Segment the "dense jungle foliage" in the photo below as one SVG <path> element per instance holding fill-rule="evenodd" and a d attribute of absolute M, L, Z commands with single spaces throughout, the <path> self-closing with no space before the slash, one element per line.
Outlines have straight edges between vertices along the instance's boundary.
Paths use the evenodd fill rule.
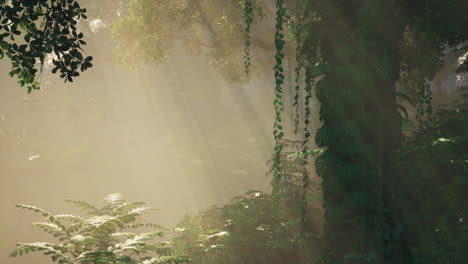
<path fill-rule="evenodd" d="M 171 239 L 175 250 L 195 263 L 284 263 L 377 264 L 468 263 L 467 193 L 468 187 L 468 98 L 467 87 L 458 89 L 457 101 L 433 112 L 431 84 L 447 53 L 468 51 L 468 4 L 466 0 L 437 1 L 433 0 L 346 0 L 278 0 L 274 1 L 246 0 L 192 1 L 130 0 L 126 14 L 114 19 L 113 32 L 120 44 L 115 52 L 117 61 L 135 66 L 139 60 L 155 64 L 166 58 L 170 48 L 181 43 L 207 56 L 229 81 L 248 81 L 251 71 L 258 71 L 255 54 L 257 46 L 270 53 L 274 76 L 274 114 L 273 135 L 276 143 L 271 163 L 272 193 L 249 192 L 246 196 L 234 198 L 231 204 L 209 209 L 194 216 L 187 216 L 176 230 L 180 234 Z M 36 58 L 41 66 L 48 53 L 53 54 L 54 72 L 60 71 L 62 77 L 69 81 L 91 66 L 91 58 L 81 54 L 82 35 L 74 24 L 86 17 L 85 10 L 75 0 L 24 1 L 0 1 L 0 55 L 6 54 L 12 65 L 11 75 L 17 75 L 20 83 L 30 90 L 38 87 Z M 155 258 L 129 259 L 131 255 L 118 255 L 111 249 L 90 247 L 88 255 L 102 254 L 114 257 L 103 261 L 75 258 L 76 263 L 163 263 Z M 69 261 L 62 256 L 75 241 L 58 244 L 20 244 L 14 255 L 25 249 L 44 250 L 54 258 Z M 315 99 L 319 105 L 320 128 L 313 127 L 311 106 Z M 47 225 L 47 231 L 59 232 L 62 224 L 45 212 L 54 227 Z M 320 180 L 320 192 L 315 191 L 313 163 Z M 286 123 L 285 106 L 292 105 L 293 118 Z M 466 71 L 467 59 L 460 55 L 459 73 Z M 312 206 L 318 195 L 323 213 Z M 285 91 L 288 80 L 295 82 L 293 91 Z M 146 245 L 137 243 L 135 250 L 149 250 Z M 120 223 L 110 224 L 109 237 Z M 296 146 L 295 152 L 288 153 L 291 144 Z M 19 206 L 28 209 L 44 212 L 35 207 Z M 271 34 L 272 42 L 263 42 Z M 25 44 L 18 39 L 24 35 Z"/>

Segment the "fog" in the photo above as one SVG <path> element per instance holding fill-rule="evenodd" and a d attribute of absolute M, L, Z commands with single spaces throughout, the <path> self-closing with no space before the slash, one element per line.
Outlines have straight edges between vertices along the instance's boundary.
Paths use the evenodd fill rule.
<path fill-rule="evenodd" d="M 211 65 L 203 54 L 196 56 L 188 52 L 180 42 L 176 42 L 164 62 L 158 65 L 141 65 L 137 71 L 130 71 L 125 67 L 116 67 L 112 52 L 117 43 L 112 39 L 108 28 L 97 19 L 91 20 L 86 36 L 86 54 L 94 57 L 92 68 L 84 73 L 72 83 L 64 83 L 46 67 L 41 77 L 41 90 L 29 93 L 7 74 L 10 67 L 7 60 L 0 60 L 0 193 L 1 197 L 0 250 L 0 263 L 17 264 L 35 263 L 40 264 L 51 263 L 48 258 L 38 253 L 16 258 L 7 257 L 18 242 L 52 241 L 48 235 L 27 225 L 42 218 L 38 215 L 16 208 L 17 203 L 35 205 L 56 214 L 81 212 L 66 204 L 64 199 L 75 199 L 97 204 L 106 194 L 120 192 L 130 201 L 141 201 L 161 210 L 150 215 L 151 221 L 172 228 L 187 213 L 194 214 L 213 205 L 221 205 L 229 202 L 231 198 L 251 190 L 270 191 L 271 177 L 266 176 L 274 146 L 272 128 L 274 119 L 273 94 L 274 85 L 272 65 L 261 65 L 261 70 L 247 85 L 227 81 L 216 67 Z M 448 54 L 443 68 L 433 80 L 433 105 L 436 110 L 454 98 L 454 88 L 467 84 L 468 76 L 453 73 L 462 54 Z M 285 94 L 285 129 L 291 130 L 293 94 L 287 91 L 295 86 L 289 73 Z M 319 123 L 317 101 L 312 102 L 312 133 Z M 292 64 L 288 64 L 288 72 L 293 73 Z M 314 181 L 318 181 L 315 175 L 311 175 Z M 416 111 L 409 110 L 412 117 Z M 113 1 L 106 1 L 109 7 Z"/>
<path fill-rule="evenodd" d="M 78 212 L 65 203 L 63 199 L 78 199 L 96 203 L 106 194 L 120 192 L 130 201 L 142 201 L 160 210 L 151 216 L 153 221 L 168 226 L 176 224 L 185 213 L 195 213 L 212 205 L 227 203 L 232 197 L 253 189 L 268 191 L 270 179 L 265 176 L 266 162 L 271 156 L 274 142 L 271 133 L 273 114 L 271 82 L 258 80 L 272 80 L 271 71 L 246 85 L 228 83 L 202 56 L 190 56 L 177 46 L 164 63 L 157 66 L 142 66 L 136 73 L 114 66 L 112 55 L 113 42 L 108 32 L 101 31 L 87 38 L 86 54 L 94 56 L 94 66 L 72 83 L 65 83 L 46 69 L 42 77 L 42 89 L 29 94 L 7 75 L 10 67 L 5 60 L 1 61 L 0 118 L 0 163 L 2 176 L 0 186 L 2 221 L 0 227 L 0 263 L 22 264 L 27 263 L 48 263 L 49 259 L 39 253 L 19 258 L 8 258 L 9 252 L 14 249 L 17 242 L 50 241 L 49 236 L 27 225 L 32 222 L 41 220 L 40 216 L 14 207 L 16 203 L 35 205 L 54 213 Z"/>

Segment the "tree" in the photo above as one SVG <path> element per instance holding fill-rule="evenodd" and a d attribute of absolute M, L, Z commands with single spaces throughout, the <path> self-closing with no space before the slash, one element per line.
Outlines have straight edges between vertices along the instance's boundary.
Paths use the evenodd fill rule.
<path fill-rule="evenodd" d="M 320 117 L 324 124 L 317 132 L 315 137 L 317 145 L 325 149 L 316 162 L 317 173 L 322 177 L 323 183 L 327 244 L 327 248 L 331 254 L 331 263 L 408 263 L 411 253 L 405 243 L 405 234 L 397 232 L 401 224 L 395 216 L 396 209 L 392 204 L 395 188 L 399 184 L 392 180 L 395 170 L 396 159 L 401 142 L 401 119 L 398 108 L 395 86 L 403 72 L 417 71 L 421 80 L 420 93 L 423 104 L 430 104 L 430 96 L 427 83 L 436 71 L 445 45 L 454 48 L 468 39 L 467 18 L 468 7 L 464 1 L 450 1 L 442 3 L 435 1 L 333 1 L 310 0 L 304 2 L 304 11 L 299 14 L 305 22 L 307 34 L 300 42 L 306 71 L 312 81 L 316 80 L 316 96 L 320 103 Z M 279 17 L 284 15 L 286 9 L 279 0 L 277 5 Z M 430 108 L 422 108 L 418 115 L 430 115 Z"/>
<path fill-rule="evenodd" d="M 247 82 L 249 76 L 245 74 L 244 63 L 244 21 L 242 14 L 245 7 L 243 1 L 231 0 L 221 0 L 211 1 L 205 0 L 181 1 L 159 0 L 155 1 L 145 0 L 131 0 L 125 14 L 113 24 L 112 28 L 114 36 L 119 42 L 114 54 L 117 62 L 134 68 L 141 59 L 146 63 L 157 64 L 166 59 L 169 52 L 179 41 L 194 54 L 206 54 L 211 64 L 217 67 L 226 79 L 233 82 Z M 267 50 L 269 55 L 274 49 L 274 45 L 268 41 L 268 32 L 259 31 L 250 41 L 254 47 L 258 47 L 262 50 Z M 259 0 L 252 6 L 255 17 L 254 21 L 259 23 L 273 8 L 269 1 Z M 258 70 L 256 64 L 254 70 Z"/>
<path fill-rule="evenodd" d="M 397 85 L 405 76 L 414 76 L 415 90 L 419 99 L 416 117 L 421 128 L 430 126 L 432 117 L 430 88 L 428 84 L 439 66 L 445 49 L 460 49 L 468 40 L 468 7 L 465 0 L 438 1 L 434 0 L 404 0 L 394 1 L 372 0 L 276 0 L 274 48 L 275 105 L 275 119 L 273 131 L 276 143 L 273 161 L 273 182 L 281 182 L 285 165 L 281 158 L 284 151 L 284 145 L 285 75 L 284 59 L 288 56 L 288 36 L 292 36 L 296 49 L 296 86 L 293 106 L 305 113 L 301 119 L 295 114 L 295 133 L 303 135 L 302 154 L 310 153 L 310 141 L 312 134 L 310 124 L 313 89 L 320 104 L 320 118 L 324 125 L 315 133 L 315 142 L 322 149 L 315 163 L 317 172 L 323 181 L 322 188 L 324 199 L 326 245 L 323 259 L 329 263 L 415 263 L 412 247 L 414 239 L 420 235 L 401 216 L 403 209 L 396 203 L 400 184 L 395 177 L 403 138 L 401 130 L 402 118 L 406 111 L 397 101 L 397 97 L 406 98 L 395 90 Z M 250 25 L 264 15 L 261 0 L 209 2 L 205 1 L 157 1 L 131 0 L 129 10 L 129 15 L 118 21 L 114 29 L 126 50 L 121 49 L 116 52 L 122 59 L 144 58 L 151 62 L 159 62 L 166 55 L 170 45 L 169 39 L 181 39 L 187 44 L 206 47 L 218 65 L 229 79 L 234 81 L 247 80 L 238 66 L 244 64 L 250 66 L 250 43 L 255 43 L 257 35 Z M 24 9 L 18 1 L 12 1 L 11 7 L 2 1 L 2 13 L 14 19 L 5 20 L 8 36 L 14 35 L 18 26 L 12 30 L 13 25 L 22 23 L 18 13 Z M 57 65 L 66 79 L 74 76 L 66 66 L 74 65 L 75 57 L 71 59 L 63 52 Z M 3 52 L 19 65 L 17 59 L 22 50 L 2 43 Z M 309 187 L 309 173 L 305 168 L 302 179 L 304 189 Z M 25 71 L 26 83 L 30 83 L 35 71 Z M 197 25 L 200 30 L 199 38 L 190 33 Z M 244 61 L 240 55 L 242 42 L 246 44 Z M 235 16 L 242 13 L 246 22 L 245 26 Z M 43 54 L 57 50 L 45 45 Z M 67 35 L 60 26 L 55 36 Z M 304 158 L 302 167 L 307 168 L 309 160 Z M 229 5 L 227 16 L 221 9 Z M 50 1 L 58 7 L 63 1 Z M 33 64 L 32 60 L 27 60 L 29 69 Z M 458 70 L 463 70 L 467 63 L 463 63 Z M 305 99 L 299 104 L 300 95 Z M 67 17 L 71 22 L 75 16 Z M 300 125 L 303 132 L 297 132 Z M 168 29 L 162 25 L 172 25 Z"/>
<path fill-rule="evenodd" d="M 50 0 L 46 1 L 38 0 L 25 1 L 17 0 L 0 0 L 0 59 L 6 55 L 11 62 L 12 70 L 8 73 L 12 77 L 16 75 L 21 86 L 26 86 L 29 92 L 39 88 L 38 72 L 42 74 L 42 67 L 47 60 L 51 60 L 54 66 L 52 73 L 60 72 L 60 77 L 72 82 L 74 77 L 79 76 L 79 71 L 84 71 L 92 66 L 92 56 L 83 57 L 82 46 L 86 44 L 83 38 L 83 34 L 77 29 L 77 23 L 82 19 L 86 19 L 86 9 L 82 8 L 76 0 Z"/>
<path fill-rule="evenodd" d="M 295 114 L 294 131 L 303 137 L 302 153 L 309 153 L 311 133 L 310 123 L 313 88 L 320 105 L 320 119 L 324 124 L 315 134 L 315 143 L 323 149 L 316 162 L 316 170 L 323 180 L 327 248 L 332 254 L 330 263 L 354 262 L 369 263 L 407 263 L 411 258 L 410 248 L 406 243 L 408 234 L 401 233 L 404 223 L 397 218 L 398 210 L 393 204 L 398 184 L 393 177 L 402 140 L 401 123 L 407 110 L 396 101 L 409 97 L 396 91 L 396 86 L 411 77 L 411 88 L 418 97 L 417 118 L 421 125 L 427 125 L 432 112 L 429 82 L 440 65 L 444 50 L 457 48 L 468 39 L 466 14 L 468 9 L 463 0 L 441 1 L 398 1 L 276 0 L 276 12 L 268 11 L 266 15 L 275 14 L 274 56 L 275 60 L 275 121 L 273 131 L 276 143 L 274 163 L 274 182 L 282 182 L 284 165 L 281 159 L 286 129 L 284 125 L 286 60 L 291 54 L 288 44 L 296 44 L 295 64 L 296 82 L 294 100 L 295 112 L 303 111 L 303 118 Z M 198 36 L 191 31 L 194 25 L 202 26 L 201 32 L 209 32 L 217 45 L 221 37 L 227 45 L 221 46 L 221 53 L 210 54 L 238 54 L 242 24 L 230 14 L 227 21 L 231 22 L 235 34 L 223 34 L 222 26 L 231 25 L 216 19 L 223 12 L 216 8 L 218 2 L 208 7 L 204 1 L 183 1 L 167 6 L 165 1 L 135 1 L 131 2 L 129 15 L 118 22 L 114 30 L 123 47 L 130 48 L 126 58 L 149 58 L 147 62 L 157 62 L 164 58 L 169 47 L 168 40 L 173 37 L 205 47 L 212 52 L 217 49 L 202 36 Z M 240 4 L 224 1 L 238 15 L 242 6 L 245 22 L 246 66 L 250 65 L 250 44 L 259 36 L 250 25 L 264 15 L 257 10 L 271 10 L 272 6 L 262 1 L 244 0 Z M 221 57 L 219 66 L 242 65 L 238 57 Z M 305 189 L 309 186 L 308 171 L 304 170 L 302 180 Z M 234 77 L 230 80 L 238 80 L 241 72 L 236 66 Z M 220 25 L 221 30 L 212 30 L 213 22 Z M 170 22 L 177 27 L 162 27 Z M 156 46 L 146 45 L 148 41 L 156 42 Z M 184 35 L 168 36 L 176 31 Z M 303 166 L 307 168 L 308 160 L 304 158 Z M 262 24 L 262 29 L 272 29 Z M 302 133 L 297 130 L 300 125 Z"/>

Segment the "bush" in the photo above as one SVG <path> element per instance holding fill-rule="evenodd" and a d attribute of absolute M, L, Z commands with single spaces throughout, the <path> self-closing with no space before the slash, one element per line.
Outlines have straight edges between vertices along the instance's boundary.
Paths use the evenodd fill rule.
<path fill-rule="evenodd" d="M 404 238 L 406 246 L 412 256 L 412 263 L 416 264 L 431 263 L 437 264 L 448 263 L 468 263 L 468 223 L 468 206 L 466 202 L 468 198 L 468 151 L 468 88 L 461 88 L 462 95 L 459 100 L 434 115 L 431 120 L 408 137 L 401 151 L 399 166 L 399 175 L 395 176 L 394 199 L 393 203 L 397 209 L 399 219 L 401 223 L 401 233 Z"/>
<path fill-rule="evenodd" d="M 230 263 L 253 263 L 257 264 L 266 263 L 272 264 L 277 263 L 309 263 L 304 260 L 311 260 L 316 258 L 320 249 L 321 237 L 316 234 L 320 233 L 321 225 L 317 228 L 303 228 L 296 208 L 291 208 L 285 203 L 280 201 L 273 195 L 263 193 L 259 191 L 250 191 L 246 195 L 233 198 L 230 204 L 220 207 L 213 207 L 194 216 L 187 216 L 179 225 L 180 236 L 174 239 L 174 246 L 189 256 L 193 264 Z M 318 209 L 309 211 L 317 219 L 322 217 Z M 317 250 L 316 254 L 312 256 L 311 243 Z"/>

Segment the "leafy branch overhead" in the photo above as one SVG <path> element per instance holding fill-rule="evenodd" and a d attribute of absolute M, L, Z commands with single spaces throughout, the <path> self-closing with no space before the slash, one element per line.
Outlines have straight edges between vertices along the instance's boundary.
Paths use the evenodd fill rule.
<path fill-rule="evenodd" d="M 60 243 L 38 242 L 17 244 L 17 248 L 9 256 L 14 257 L 33 252 L 40 252 L 61 264 L 76 263 L 93 263 L 98 264 L 102 263 L 131 264 L 142 263 L 146 264 L 159 263 L 184 263 L 188 261 L 186 257 L 175 255 L 171 243 L 158 241 L 157 238 L 162 238 L 166 229 L 156 224 L 136 222 L 138 217 L 154 209 L 149 207 L 144 207 L 142 202 L 126 202 L 121 194 L 111 194 L 106 196 L 99 207 L 82 201 L 72 200 L 65 200 L 86 211 L 90 216 L 89 218 L 68 214 L 54 215 L 40 208 L 34 206 L 18 204 L 17 207 L 38 213 L 45 218 L 45 222 L 36 222 L 31 224 L 57 239 Z M 134 233 L 127 230 L 143 227 L 151 228 L 152 231 L 141 233 Z"/>
<path fill-rule="evenodd" d="M 177 47 L 176 43 L 182 43 L 192 54 L 206 54 L 210 64 L 216 67 L 228 81 L 245 83 L 250 77 L 246 75 L 244 65 L 250 65 L 252 58 L 248 55 L 244 57 L 244 52 L 248 52 L 251 46 L 272 52 L 275 48 L 269 40 L 269 34 L 265 32 L 250 36 L 250 25 L 254 23 L 260 23 L 268 11 L 272 12 L 273 5 L 267 0 L 249 0 L 245 1 L 231 0 L 196 0 L 184 1 L 162 0 L 130 0 L 127 12 L 112 25 L 113 36 L 119 43 L 115 50 L 114 55 L 117 63 L 136 68 L 140 61 L 150 64 L 158 64 L 168 58 L 170 51 Z M 255 65 L 252 69 L 248 66 L 250 74 L 256 72 Z M 248 44 L 245 50 L 244 44 Z M 244 33 L 245 29 L 249 34 Z"/>
<path fill-rule="evenodd" d="M 87 44 L 83 39 L 83 35 L 76 26 L 81 19 L 86 19 L 86 9 L 80 7 L 79 3 L 74 0 L 30 0 L 26 1 L 14 0 L 0 0 L 0 59 L 6 57 L 11 61 L 11 70 L 8 74 L 12 77 L 16 75 L 21 86 L 25 86 L 30 93 L 33 89 L 39 89 L 38 70 L 40 74 L 45 62 L 49 57 L 53 66 L 52 73 L 60 72 L 60 77 L 72 83 L 74 77 L 80 76 L 79 71 L 83 72 L 92 66 L 92 57 L 83 55 L 82 46 Z"/>

